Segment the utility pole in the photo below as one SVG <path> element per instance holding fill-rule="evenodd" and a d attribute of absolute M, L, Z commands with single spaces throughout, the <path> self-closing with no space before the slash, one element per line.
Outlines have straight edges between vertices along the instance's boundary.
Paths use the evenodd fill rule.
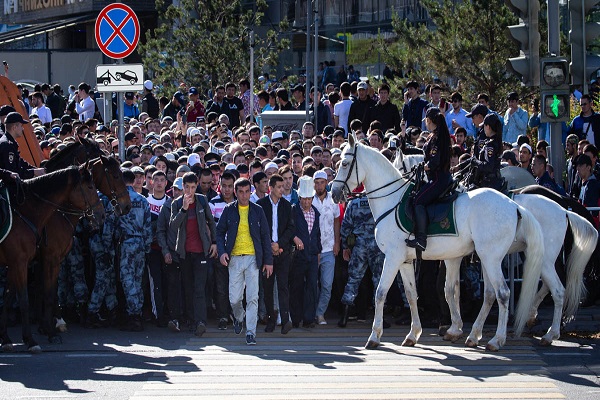
<path fill-rule="evenodd" d="M 315 13 L 314 24 L 315 28 L 314 35 L 314 58 L 313 67 L 315 79 L 314 89 L 313 96 L 313 115 L 315 127 L 316 130 L 317 123 L 319 98 L 318 97 L 318 86 L 316 82 L 317 71 L 318 65 L 318 52 L 319 48 L 318 43 L 319 35 L 318 37 L 319 15 L 319 0 L 314 0 L 314 15 Z M 315 134 L 319 134 L 316 131 Z"/>

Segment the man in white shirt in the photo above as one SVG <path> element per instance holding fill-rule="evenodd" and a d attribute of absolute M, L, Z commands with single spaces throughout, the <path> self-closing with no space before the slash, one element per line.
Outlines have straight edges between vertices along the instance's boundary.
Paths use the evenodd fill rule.
<path fill-rule="evenodd" d="M 37 115 L 43 124 L 50 123 L 52 122 L 52 117 L 51 110 L 45 105 L 44 100 L 43 94 L 40 92 L 35 92 L 32 96 L 32 102 L 31 104 L 33 107 L 30 114 L 33 114 Z"/>
<path fill-rule="evenodd" d="M 75 104 L 75 109 L 79 116 L 79 120 L 84 121 L 90 118 L 93 118 L 95 111 L 95 104 L 93 99 L 89 95 L 90 90 L 90 86 L 85 83 L 81 83 L 78 87 L 78 91 L 74 98 Z"/>
<path fill-rule="evenodd" d="M 352 106 L 352 100 L 350 99 L 351 87 L 348 82 L 343 82 L 340 89 L 342 96 L 342 100 L 338 102 L 334 105 L 334 119 L 335 127 L 342 127 L 347 135 L 349 131 L 349 123 L 348 118 L 351 106 Z"/>
<path fill-rule="evenodd" d="M 320 263 L 319 267 L 320 277 L 320 291 L 316 314 L 318 324 L 323 325 L 327 324 L 324 316 L 330 300 L 335 267 L 335 258 L 339 252 L 340 246 L 340 211 L 339 206 L 333 202 L 331 195 L 326 189 L 328 183 L 326 171 L 319 170 L 314 175 L 314 185 L 316 194 L 313 199 L 313 206 L 320 212 L 319 222 L 321 233 L 321 239 L 322 251 L 320 255 Z"/>

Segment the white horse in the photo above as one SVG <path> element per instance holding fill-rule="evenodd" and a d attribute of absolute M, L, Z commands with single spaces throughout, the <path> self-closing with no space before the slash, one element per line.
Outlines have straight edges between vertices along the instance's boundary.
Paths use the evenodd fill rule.
<path fill-rule="evenodd" d="M 499 305 L 498 325 L 495 336 L 488 342 L 486 349 L 496 351 L 506 342 L 508 315 L 509 289 L 502 274 L 501 261 L 514 243 L 523 243 L 526 247 L 526 263 L 520 301 L 515 318 L 515 331 L 519 335 L 525 325 L 534 297 L 541 272 L 541 262 L 544 251 L 541 228 L 531 213 L 493 189 L 480 189 L 458 195 L 455 206 L 457 236 L 437 236 L 429 238 L 427 249 L 422 254 L 423 259 L 434 260 L 445 260 L 447 271 L 446 276 L 445 295 L 451 310 L 453 326 L 448 330 L 448 334 L 460 336 L 462 332 L 457 329 L 462 325 L 458 308 L 459 293 L 456 289 L 461 259 L 476 250 L 480 255 L 483 271 L 492 286 Z M 392 214 L 407 189 L 409 183 L 381 153 L 357 142 L 353 135 L 349 135 L 349 145 L 342 153 L 342 161 L 337 176 L 332 185 L 333 200 L 338 201 L 362 182 L 365 188 L 376 224 L 375 233 L 377 244 L 385 255 L 384 267 L 375 298 L 375 317 L 371 334 L 366 345 L 367 349 L 379 346 L 382 333 L 383 306 L 387 293 L 399 270 L 401 274 L 410 308 L 412 320 L 410 331 L 402 345 L 411 346 L 416 344 L 422 332 L 418 311 L 415 278 L 412 262 L 416 257 L 415 250 L 406 246 L 405 240 L 409 235 L 397 227 Z"/>
<path fill-rule="evenodd" d="M 542 263 L 542 271 L 541 276 L 543 284 L 537 294 L 533 305 L 529 312 L 528 324 L 532 325 L 536 319 L 538 307 L 549 292 L 554 300 L 554 310 L 552 323 L 545 335 L 541 339 L 540 344 L 549 345 L 560 336 L 561 320 L 571 320 L 577 311 L 581 298 L 585 292 L 583 277 L 584 270 L 595 249 L 598 238 L 598 233 L 592 224 L 579 215 L 563 208 L 555 202 L 545 197 L 534 194 L 517 194 L 512 198 L 516 203 L 530 211 L 541 226 L 545 250 Z M 484 276 L 484 303 L 481 311 L 473 326 L 472 334 L 469 338 L 475 345 L 480 338 L 483 325 L 493 303 L 494 298 L 493 288 L 489 287 L 485 273 Z M 569 228 L 572 232 L 574 243 L 567 260 L 566 270 L 567 274 L 566 280 L 567 284 L 566 292 L 556 272 L 555 262 L 559 254 Z M 403 155 L 399 149 L 394 162 L 394 166 L 402 171 L 409 171 L 424 159 L 424 155 Z M 517 245 L 511 247 L 511 252 L 522 250 L 521 246 Z M 450 335 L 444 339 L 455 339 Z M 456 326 L 452 331 L 457 332 Z"/>

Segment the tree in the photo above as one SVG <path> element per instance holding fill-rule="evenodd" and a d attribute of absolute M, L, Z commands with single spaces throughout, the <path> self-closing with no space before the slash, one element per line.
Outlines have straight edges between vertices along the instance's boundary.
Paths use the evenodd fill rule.
<path fill-rule="evenodd" d="M 451 0 L 421 0 L 422 5 L 430 15 L 434 27 L 431 29 L 424 25 L 413 26 L 409 21 L 400 20 L 396 15 L 392 22 L 397 38 L 380 42 L 382 57 L 389 67 L 411 71 L 409 77 L 420 82 L 432 82 L 434 78 L 457 77 L 461 82 L 460 89 L 465 97 L 474 100 L 479 92 L 486 92 L 497 105 L 502 104 L 506 94 L 511 91 L 520 89 L 520 83 L 516 77 L 506 71 L 507 58 L 519 55 L 519 47 L 505 35 L 506 27 L 517 23 L 517 18 L 505 4 L 503 0 L 476 0 L 455 2 Z"/>
<path fill-rule="evenodd" d="M 159 15 L 160 24 L 156 29 L 148 32 L 146 43 L 138 47 L 145 66 L 151 71 L 156 82 L 162 87 L 163 94 L 172 94 L 181 82 L 197 87 L 203 91 L 229 81 L 237 82 L 240 78 L 248 78 L 250 67 L 249 57 L 250 49 L 249 31 L 251 27 L 260 27 L 267 5 L 265 0 L 257 0 L 253 10 L 245 9 L 240 0 L 180 0 L 178 5 L 173 4 L 167 5 L 165 0 L 157 0 L 156 5 Z M 278 26 L 260 30 L 262 34 L 254 33 L 255 69 L 259 75 L 263 68 L 277 64 L 279 52 L 289 47 L 289 40 L 280 38 L 280 33 L 288 28 L 287 20 L 283 20 Z"/>

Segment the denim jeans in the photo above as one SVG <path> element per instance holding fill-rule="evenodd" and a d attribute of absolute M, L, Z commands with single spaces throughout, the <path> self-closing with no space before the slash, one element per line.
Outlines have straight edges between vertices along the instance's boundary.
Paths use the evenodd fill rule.
<path fill-rule="evenodd" d="M 255 255 L 246 255 L 244 256 L 231 256 L 229 264 L 229 298 L 234 316 L 239 321 L 244 320 L 244 310 L 243 306 L 244 288 L 246 292 L 246 310 L 245 314 L 246 322 L 246 333 L 256 335 L 256 330 L 258 311 L 258 302 L 259 280 L 260 273 L 257 267 Z"/>
<path fill-rule="evenodd" d="M 319 294 L 319 298 L 316 313 L 317 316 L 323 316 L 327 309 L 331 296 L 331 292 L 335 269 L 335 257 L 332 251 L 321 253 L 320 258 L 319 272 L 320 276 Z"/>

